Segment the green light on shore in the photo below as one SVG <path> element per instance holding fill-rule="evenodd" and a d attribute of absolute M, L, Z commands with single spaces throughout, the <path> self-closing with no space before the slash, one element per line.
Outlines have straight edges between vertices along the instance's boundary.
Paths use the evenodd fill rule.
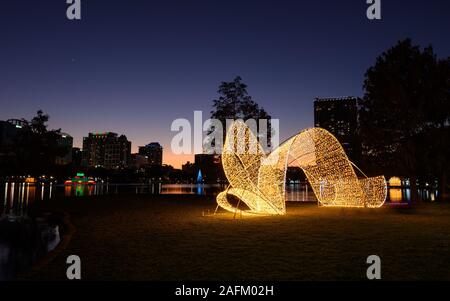
<path fill-rule="evenodd" d="M 83 173 L 77 173 L 77 177 L 83 177 L 86 175 Z"/>

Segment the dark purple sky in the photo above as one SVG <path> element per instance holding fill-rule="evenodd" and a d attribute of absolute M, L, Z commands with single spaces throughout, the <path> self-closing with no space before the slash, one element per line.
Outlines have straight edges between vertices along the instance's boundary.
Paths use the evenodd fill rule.
<path fill-rule="evenodd" d="M 60 128 L 74 137 L 76 145 L 81 145 L 82 137 L 91 131 L 113 131 L 126 134 L 133 144 L 133 149 L 153 141 L 160 141 L 166 149 L 165 162 L 178 166 L 190 157 L 173 157 L 169 152 L 171 136 L 170 125 L 175 118 L 193 118 L 193 110 L 201 110 L 208 116 L 219 82 L 241 75 L 249 87 L 250 94 L 274 117 L 280 119 L 282 137 L 287 137 L 302 129 L 313 126 L 313 97 L 353 95 L 361 97 L 363 76 L 378 55 L 401 39 L 411 37 L 414 43 L 425 46 L 431 43 L 440 57 L 450 56 L 450 0 L 382 0 L 382 21 L 369 21 L 366 17 L 366 0 L 275 1 L 255 0 L 178 0 L 153 1 L 149 0 L 82 0 L 82 21 L 68 21 L 65 16 L 66 0 L 0 0 L 0 119 L 19 118 L 31 118 L 38 108 L 51 115 L 50 128 Z"/>

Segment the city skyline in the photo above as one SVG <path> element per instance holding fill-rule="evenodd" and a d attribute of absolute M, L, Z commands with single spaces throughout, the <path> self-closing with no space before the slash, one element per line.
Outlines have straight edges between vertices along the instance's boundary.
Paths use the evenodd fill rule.
<path fill-rule="evenodd" d="M 161 149 L 161 156 L 162 164 L 158 165 L 169 165 L 175 167 L 173 168 L 181 169 L 185 164 L 192 163 L 195 161 L 196 156 L 204 154 L 192 152 L 192 154 L 184 155 L 186 154 L 176 155 L 172 154 L 170 146 L 161 146 L 159 141 L 149 139 L 150 142 L 146 143 L 143 145 L 137 145 L 130 140 L 131 150 L 130 155 L 141 155 L 141 150 L 150 146 L 156 144 L 160 145 Z M 76 137 L 75 137 L 63 129 L 59 129 L 63 138 L 70 137 L 72 145 L 72 149 L 79 149 L 84 152 L 88 151 L 85 146 L 85 141 L 92 136 L 102 136 L 107 135 L 124 136 L 125 140 L 127 137 L 126 133 L 118 133 L 111 131 L 106 130 L 104 131 L 90 131 L 85 135 L 82 136 L 81 141 L 81 145 L 77 145 L 73 142 L 76 141 Z M 171 163 L 165 158 L 168 153 L 178 159 L 176 164 Z M 11 118 L 2 121 L 7 121 L 11 122 L 18 121 L 27 120 L 27 118 Z M 352 96 L 346 96 L 341 98 L 332 98 L 335 99 L 342 99 L 344 100 L 349 98 L 357 100 Z M 312 115 L 315 116 L 315 109 Z M 314 102 L 314 104 L 317 100 L 317 97 Z M 185 161 L 182 160 L 187 158 L 187 160 Z M 316 126 L 314 124 L 311 128 Z M 203 133 L 206 134 L 206 131 Z M 333 130 L 330 131 L 334 132 Z"/>
<path fill-rule="evenodd" d="M 220 82 L 232 80 L 238 74 L 249 87 L 249 93 L 274 118 L 280 119 L 281 140 L 296 134 L 295 130 L 313 127 L 313 101 L 315 97 L 362 96 L 363 74 L 375 62 L 375 58 L 398 41 L 407 37 L 424 47 L 431 43 L 440 58 L 450 51 L 450 21 L 445 15 L 449 6 L 448 1 L 407 1 L 383 2 L 383 22 L 369 21 L 366 17 L 367 2 L 358 0 L 339 2 L 329 0 L 316 3 L 262 1 L 230 1 L 222 3 L 203 1 L 187 4 L 181 1 L 170 1 L 156 4 L 140 2 L 128 6 L 125 2 L 103 3 L 93 1 L 83 2 L 82 21 L 68 21 L 65 16 L 66 4 L 64 0 L 39 3 L 33 1 L 7 2 L 0 12 L 0 32 L 4 42 L 0 63 L 4 71 L 0 76 L 3 86 L 0 92 L 1 111 L 0 120 L 15 118 L 31 118 L 39 108 L 50 115 L 49 128 L 60 128 L 74 137 L 74 146 L 81 147 L 83 137 L 93 131 L 110 131 L 125 134 L 132 143 L 133 153 L 137 153 L 137 148 L 153 141 L 159 141 L 165 149 L 164 162 L 178 168 L 186 161 L 193 161 L 193 156 L 175 156 L 170 152 L 171 122 L 178 118 L 193 119 L 193 110 L 202 110 L 207 120 Z M 227 22 L 229 16 L 233 16 L 233 22 Z M 295 103 L 296 110 L 289 109 Z"/>

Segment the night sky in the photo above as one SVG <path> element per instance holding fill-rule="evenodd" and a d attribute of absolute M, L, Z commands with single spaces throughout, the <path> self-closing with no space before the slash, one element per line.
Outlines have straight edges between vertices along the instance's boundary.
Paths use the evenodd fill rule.
<path fill-rule="evenodd" d="M 31 118 L 39 108 L 50 115 L 50 128 L 60 128 L 74 137 L 76 146 L 81 146 L 82 137 L 93 131 L 112 131 L 126 135 L 133 144 L 133 151 L 137 151 L 137 147 L 155 141 L 161 142 L 165 148 L 165 162 L 177 166 L 193 157 L 187 156 L 174 157 L 170 154 L 171 124 L 175 118 L 193 119 L 193 110 L 202 110 L 207 119 L 219 84 L 240 75 L 249 86 L 249 93 L 275 118 L 280 118 L 282 139 L 290 136 L 302 129 L 313 126 L 313 98 L 344 95 L 363 96 L 362 85 L 364 73 L 375 61 L 376 57 L 399 40 L 409 37 L 422 46 L 433 45 L 439 57 L 450 56 L 450 0 L 382 0 L 382 21 L 369 21 L 366 17 L 366 0 L 275 1 L 255 0 L 200 1 L 102 0 L 82 0 L 82 21 L 69 21 L 66 17 L 66 0 L 0 0 L 0 121 L 12 118 Z"/>

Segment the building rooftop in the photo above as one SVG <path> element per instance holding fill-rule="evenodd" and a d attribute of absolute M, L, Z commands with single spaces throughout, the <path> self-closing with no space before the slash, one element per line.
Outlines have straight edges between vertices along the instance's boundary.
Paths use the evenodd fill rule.
<path fill-rule="evenodd" d="M 154 142 L 150 143 L 143 147 L 156 148 L 162 148 L 161 144 L 157 142 Z"/>
<path fill-rule="evenodd" d="M 92 132 L 90 133 L 89 134 L 89 135 L 96 136 L 107 136 L 112 135 L 116 136 L 119 134 L 112 132 Z"/>
<path fill-rule="evenodd" d="M 353 100 L 357 98 L 353 96 L 344 96 L 342 97 L 329 97 L 321 98 L 319 97 L 314 99 L 315 102 L 319 102 L 334 101 L 351 100 Z"/>

